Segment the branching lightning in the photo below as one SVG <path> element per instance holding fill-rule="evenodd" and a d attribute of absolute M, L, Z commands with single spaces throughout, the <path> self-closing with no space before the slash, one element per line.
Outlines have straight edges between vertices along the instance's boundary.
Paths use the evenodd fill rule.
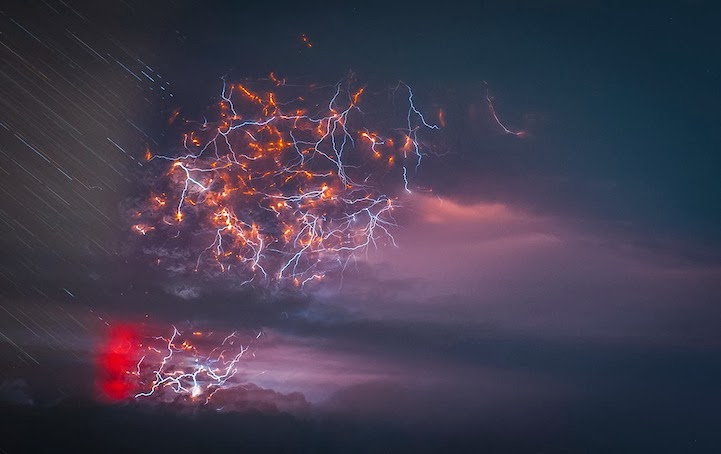
<path fill-rule="evenodd" d="M 239 373 L 241 359 L 248 355 L 255 356 L 251 349 L 262 335 L 262 331 L 249 337 L 235 331 L 224 337 L 219 333 L 189 329 L 182 333 L 175 325 L 169 336 L 146 336 L 139 325 L 121 325 L 112 328 L 105 344 L 100 347 L 97 362 L 99 375 L 98 388 L 103 398 L 118 401 L 132 399 L 156 402 L 177 402 L 179 398 L 190 404 L 207 404 L 218 390 L 243 385 L 247 376 Z"/>
<path fill-rule="evenodd" d="M 399 176 L 405 191 L 411 192 L 411 173 L 419 167 L 425 153 L 418 132 L 440 128 L 428 121 L 417 107 L 412 89 L 401 81 L 392 93 L 403 92 L 407 108 L 404 127 L 371 129 L 363 125 L 370 116 L 362 108 L 366 87 L 353 88 L 351 82 L 344 80 L 331 87 L 305 87 L 302 92 L 271 74 L 272 90 L 254 91 L 242 84 L 223 84 L 214 121 L 204 120 L 184 136 L 182 152 L 177 155 L 148 154 L 148 159 L 162 164 L 163 172 L 147 202 L 135 215 L 133 232 L 165 241 L 174 237 L 188 249 L 196 249 L 193 271 L 218 270 L 225 273 L 234 270 L 242 281 L 262 285 L 291 285 L 300 287 L 318 280 L 356 254 L 379 244 L 396 244 L 391 232 L 395 224 L 392 214 L 398 204 Z M 317 99 L 326 92 L 325 103 Z"/>
<path fill-rule="evenodd" d="M 221 344 L 206 354 L 202 353 L 203 348 L 195 340 L 207 338 L 205 333 L 197 331 L 186 337 L 173 325 L 173 332 L 170 337 L 157 336 L 150 339 L 161 344 L 156 346 L 153 342 L 141 346 L 142 355 L 132 371 L 127 372 L 137 377 L 139 391 L 133 395 L 136 399 L 152 397 L 162 398 L 163 394 L 168 392 L 188 396 L 194 400 L 202 400 L 206 403 L 210 400 L 215 392 L 225 386 L 228 381 L 235 376 L 238 370 L 237 364 L 249 348 L 249 344 L 245 346 L 239 344 L 238 334 L 234 332 L 224 338 Z"/>

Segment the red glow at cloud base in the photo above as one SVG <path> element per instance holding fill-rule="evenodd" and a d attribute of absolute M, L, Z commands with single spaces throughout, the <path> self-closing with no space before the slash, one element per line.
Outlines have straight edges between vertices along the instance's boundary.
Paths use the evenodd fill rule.
<path fill-rule="evenodd" d="M 122 324 L 111 328 L 106 339 L 99 349 L 96 361 L 98 372 L 97 389 L 101 400 L 114 402 L 119 401 L 131 396 L 137 388 L 133 378 L 128 372 L 134 368 L 138 360 L 140 341 L 136 328 L 128 324 Z"/>

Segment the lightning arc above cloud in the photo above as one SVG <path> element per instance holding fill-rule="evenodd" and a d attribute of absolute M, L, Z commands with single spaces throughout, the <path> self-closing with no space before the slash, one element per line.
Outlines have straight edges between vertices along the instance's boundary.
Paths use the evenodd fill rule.
<path fill-rule="evenodd" d="M 395 223 L 392 212 L 399 206 L 399 194 L 411 191 L 411 179 L 427 154 L 420 133 L 439 129 L 417 107 L 412 89 L 401 81 L 389 94 L 386 107 L 365 102 L 366 87 L 354 87 L 350 79 L 326 87 L 289 85 L 272 74 L 265 83 L 269 89 L 253 89 L 246 84 L 223 82 L 220 98 L 211 115 L 183 135 L 183 148 L 176 155 L 146 153 L 146 159 L 157 164 L 150 194 L 132 216 L 132 230 L 148 241 L 145 251 L 156 256 L 156 261 L 176 270 L 215 273 L 233 273 L 244 283 L 265 286 L 302 286 L 325 277 L 329 271 L 344 268 L 351 258 L 371 246 L 395 243 L 392 233 Z M 399 119 L 392 127 L 386 124 L 394 112 Z M 405 107 L 397 107 L 399 97 Z"/>

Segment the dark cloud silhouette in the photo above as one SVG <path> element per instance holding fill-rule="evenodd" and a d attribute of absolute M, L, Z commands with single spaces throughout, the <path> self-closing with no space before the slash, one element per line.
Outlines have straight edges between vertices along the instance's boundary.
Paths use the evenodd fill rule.
<path fill-rule="evenodd" d="M 19 405 L 33 405 L 34 402 L 31 396 L 29 386 L 25 380 L 16 378 L 11 380 L 5 379 L 0 385 L 0 402 L 6 405 L 10 404 Z"/>

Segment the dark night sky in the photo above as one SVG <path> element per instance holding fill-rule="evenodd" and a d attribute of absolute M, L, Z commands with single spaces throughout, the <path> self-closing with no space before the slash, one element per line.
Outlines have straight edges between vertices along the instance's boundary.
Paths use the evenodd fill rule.
<path fill-rule="evenodd" d="M 14 434 L 0 441 L 0 452 L 42 452 L 63 447 L 132 449 L 141 433 L 147 450 L 165 447 L 188 449 L 203 442 L 217 449 L 318 452 L 439 451 L 496 452 L 717 452 L 721 369 L 721 211 L 720 158 L 721 10 L 714 2 L 685 1 L 630 5 L 626 2 L 488 1 L 473 7 L 302 3 L 291 5 L 241 2 L 137 1 L 103 2 L 36 0 L 0 6 L 0 365 L 1 417 Z M 395 237 L 399 247 L 374 249 L 337 282 L 332 280 L 305 292 L 274 293 L 255 288 L 238 288 L 234 280 L 184 276 L 154 267 L 142 253 L 142 240 L 128 233 L 127 206 L 143 195 L 151 166 L 142 164 L 146 146 L 156 151 L 175 150 L 180 137 L 165 121 L 176 108 L 186 118 L 197 118 L 218 96 L 222 77 L 232 80 L 264 78 L 272 71 L 294 82 L 332 84 L 350 73 L 374 86 L 393 86 L 400 79 L 412 86 L 421 110 L 447 112 L 447 124 L 433 146 L 444 155 L 426 159 L 415 178 L 431 191 L 408 195 Z M 259 410 L 227 412 L 96 402 L 94 358 L 110 324 L 135 323 L 161 330 L 182 322 L 219 330 L 261 330 L 265 333 L 252 360 L 243 363 L 249 389 L 223 398 L 240 410 L 257 401 Z M 522 138 L 503 133 L 488 114 L 485 86 L 504 125 L 527 132 Z"/>

